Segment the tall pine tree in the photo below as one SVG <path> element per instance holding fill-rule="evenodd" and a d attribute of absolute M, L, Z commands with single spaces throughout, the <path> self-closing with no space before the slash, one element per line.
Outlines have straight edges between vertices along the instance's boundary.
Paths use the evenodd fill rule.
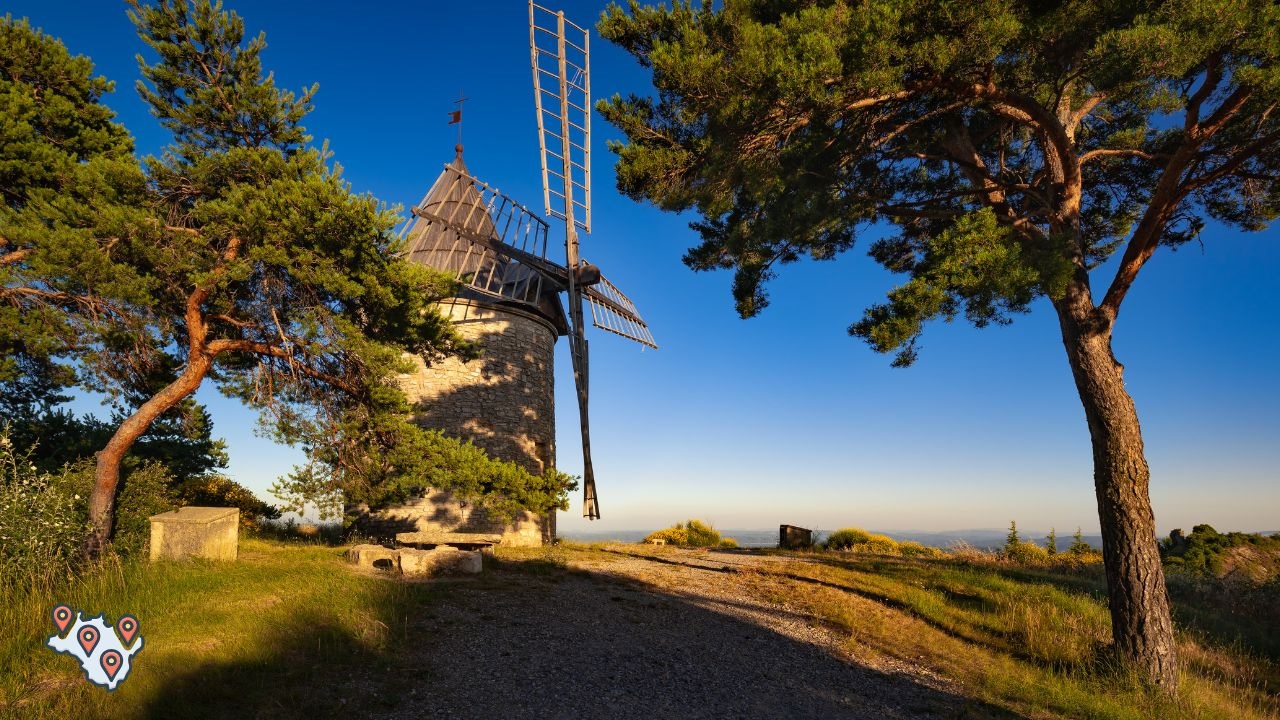
<path fill-rule="evenodd" d="M 910 365 L 927 322 L 963 316 L 977 326 L 1007 322 L 1041 296 L 1051 301 L 1090 431 L 1115 644 L 1152 682 L 1171 690 L 1177 683 L 1176 646 L 1148 491 L 1150 476 L 1136 410 L 1112 350 L 1112 335 L 1123 301 L 1155 251 L 1195 240 L 1207 217 L 1246 230 L 1262 229 L 1280 213 L 1280 7 L 1267 0 L 1127 3 L 897 0 L 740 0 L 643 8 L 633 0 L 626 9 L 612 4 L 599 24 L 600 33 L 628 51 L 651 72 L 658 97 L 613 97 L 598 109 L 626 135 L 626 143 L 616 143 L 618 188 L 665 210 L 698 212 L 701 241 L 684 258 L 694 270 L 735 269 L 733 292 L 740 314 L 750 318 L 768 305 L 764 284 L 784 265 L 804 257 L 829 260 L 852 247 L 858 230 L 882 222 L 897 232 L 870 245 L 872 258 L 908 279 L 849 329 L 879 351 L 896 353 L 895 365 Z M 1093 284 L 1105 259 L 1120 254 L 1095 295 Z"/>

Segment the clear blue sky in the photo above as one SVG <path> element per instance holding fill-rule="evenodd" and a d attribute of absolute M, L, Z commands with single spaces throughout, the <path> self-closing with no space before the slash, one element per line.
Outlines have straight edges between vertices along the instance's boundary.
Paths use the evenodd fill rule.
<path fill-rule="evenodd" d="M 679 260 L 696 238 L 684 219 L 633 203 L 616 193 L 606 140 L 618 134 L 597 117 L 593 123 L 594 225 L 582 252 L 635 300 L 663 348 L 655 352 L 599 331 L 592 335 L 593 450 L 604 519 L 590 524 L 580 518 L 580 496 L 560 519 L 561 531 L 644 529 L 698 516 L 726 529 L 784 524 L 930 530 L 1007 526 L 1009 519 L 1030 530 L 1097 531 L 1088 434 L 1050 308 L 1043 301 L 1009 327 L 976 330 L 962 323 L 930 327 L 917 366 L 902 371 L 845 334 L 845 327 L 896 282 L 856 248 L 835 262 L 791 265 L 771 287 L 773 305 L 759 318 L 744 322 L 733 313 L 728 274 L 693 274 Z M 318 142 L 327 138 L 354 189 L 406 207 L 419 200 L 453 152 L 456 128 L 445 124 L 454 99 L 465 91 L 465 157 L 472 172 L 533 208 L 541 205 L 524 2 L 233 2 L 251 32 L 266 31 L 265 65 L 287 89 L 320 83 L 315 111 L 305 123 Z M 1207 522 L 1222 530 L 1280 530 L 1280 380 L 1277 376 L 1280 230 L 1241 234 L 1210 226 L 1201 245 L 1157 253 L 1126 300 L 1114 344 L 1142 418 L 1159 531 Z M 6 10 L 61 38 L 74 53 L 89 55 L 118 88 L 106 101 L 136 136 L 140 154 L 158 153 L 168 139 L 136 95 L 138 41 L 120 3 L 9 0 Z M 253 436 L 254 415 L 205 389 L 218 433 L 230 443 L 232 476 L 261 493 L 300 456 Z M 649 91 L 647 75 L 624 52 L 593 37 L 593 95 Z M 559 465 L 572 474 L 582 469 L 567 349 L 562 341 L 557 356 Z M 603 4 L 574 0 L 563 6 L 571 19 L 592 26 Z"/>

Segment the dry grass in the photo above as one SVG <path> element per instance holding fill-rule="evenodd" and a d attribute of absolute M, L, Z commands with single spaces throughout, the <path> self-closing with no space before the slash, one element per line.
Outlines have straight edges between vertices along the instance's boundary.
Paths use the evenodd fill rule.
<path fill-rule="evenodd" d="M 783 602 L 845 632 L 850 654 L 870 660 L 885 657 L 921 665 L 955 682 L 969 696 L 1032 718 L 1280 718 L 1275 693 L 1280 687 L 1277 662 L 1185 633 L 1180 637 L 1184 680 L 1176 698 L 1169 700 L 1147 691 L 1134 675 L 1111 658 L 1107 649 L 1110 639 L 1109 618 L 1098 570 L 1060 573 L 946 559 L 921 559 L 833 554 L 827 557 L 808 555 L 751 578 L 756 590 L 772 601 Z"/>

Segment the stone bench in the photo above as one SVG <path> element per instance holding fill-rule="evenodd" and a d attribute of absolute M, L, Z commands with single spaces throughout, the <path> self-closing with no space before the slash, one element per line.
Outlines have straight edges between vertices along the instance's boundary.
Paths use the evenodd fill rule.
<path fill-rule="evenodd" d="M 456 532 L 452 533 L 442 532 L 404 532 L 396 534 L 396 543 L 412 548 L 427 549 L 446 547 L 450 547 L 462 550 L 476 550 L 487 553 L 492 554 L 494 545 L 499 544 L 502 539 L 500 535 L 492 534 Z"/>
<path fill-rule="evenodd" d="M 370 544 L 363 544 L 350 548 L 345 555 L 348 561 L 363 567 L 380 569 L 412 576 L 432 575 L 444 573 L 457 573 L 472 574 L 481 572 L 483 564 L 480 550 L 463 550 L 444 545 L 428 550 L 412 548 L 392 549 Z"/>

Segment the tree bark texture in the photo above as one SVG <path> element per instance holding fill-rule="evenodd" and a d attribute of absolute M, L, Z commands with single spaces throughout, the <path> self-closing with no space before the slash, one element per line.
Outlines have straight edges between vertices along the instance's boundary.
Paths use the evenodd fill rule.
<path fill-rule="evenodd" d="M 1094 461 L 1094 480 L 1100 520 L 1114 642 L 1120 657 L 1136 666 L 1151 683 L 1170 692 L 1177 687 L 1178 676 L 1175 637 L 1149 496 L 1150 474 L 1134 402 L 1123 384 L 1123 367 L 1112 354 L 1110 327 L 1096 327 L 1090 323 L 1091 315 L 1070 311 L 1070 301 L 1058 306 L 1065 348 L 1090 429 Z"/>
<path fill-rule="evenodd" d="M 96 454 L 95 482 L 89 500 L 89 515 L 90 529 L 83 548 L 84 555 L 92 560 L 99 557 L 106 548 L 112 533 L 115 504 L 123 458 L 135 441 L 145 433 L 153 421 L 196 391 L 212 366 L 212 359 L 202 353 L 191 356 L 186 368 L 179 377 L 142 405 L 123 422 L 102 450 Z"/>

